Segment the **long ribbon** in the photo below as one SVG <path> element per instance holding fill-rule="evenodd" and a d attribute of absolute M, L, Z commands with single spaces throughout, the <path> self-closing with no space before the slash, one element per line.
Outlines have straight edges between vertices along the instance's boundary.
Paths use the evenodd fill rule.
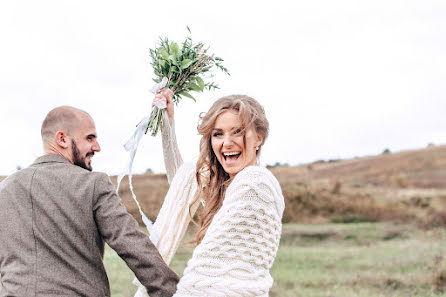
<path fill-rule="evenodd" d="M 137 199 L 133 189 L 132 180 L 132 168 L 135 155 L 140 141 L 142 137 L 145 133 L 150 120 L 150 113 L 138 124 L 135 131 L 128 141 L 124 145 L 125 150 L 130 153 L 130 158 L 128 164 L 118 177 L 118 183 L 116 192 L 118 192 L 121 182 L 125 175 L 129 175 L 129 185 L 131 192 L 132 196 L 136 203 L 140 214 L 141 214 L 143 222 L 146 228 L 150 235 L 152 242 L 156 245 L 159 239 L 159 235 L 154 231 L 152 221 L 145 215 Z M 153 86 L 149 91 L 155 94 L 159 90 L 165 87 L 168 81 L 168 80 L 165 76 L 161 82 Z M 163 98 L 165 100 L 161 100 L 154 104 L 159 108 L 164 110 L 167 106 L 167 100 Z"/>

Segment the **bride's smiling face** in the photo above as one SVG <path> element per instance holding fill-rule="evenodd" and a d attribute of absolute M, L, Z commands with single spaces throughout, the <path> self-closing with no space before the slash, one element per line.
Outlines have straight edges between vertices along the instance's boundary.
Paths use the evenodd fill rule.
<path fill-rule="evenodd" d="M 227 110 L 219 115 L 216 119 L 214 128 L 212 129 L 211 140 L 212 149 L 219 162 L 222 166 L 226 173 L 228 173 L 231 179 L 239 172 L 248 166 L 257 164 L 256 148 L 262 144 L 262 140 L 252 127 L 246 129 L 242 132 L 243 129 L 242 124 L 237 111 L 233 110 Z"/>

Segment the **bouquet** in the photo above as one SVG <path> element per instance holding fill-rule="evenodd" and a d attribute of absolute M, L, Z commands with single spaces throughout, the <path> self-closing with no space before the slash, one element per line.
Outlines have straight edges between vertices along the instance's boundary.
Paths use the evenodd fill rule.
<path fill-rule="evenodd" d="M 176 42 L 170 42 L 168 38 L 160 39 L 158 47 L 154 49 L 150 49 L 151 64 L 153 67 L 156 78 L 152 79 L 158 84 L 152 88 L 152 93 L 158 89 L 166 87 L 173 91 L 173 101 L 177 105 L 182 97 L 187 97 L 195 101 L 195 98 L 189 93 L 194 92 L 201 92 L 206 89 L 210 90 L 218 88 L 218 85 L 208 80 L 214 76 L 208 74 L 213 68 L 217 68 L 229 75 L 228 70 L 220 63 L 224 60 L 208 53 L 208 48 L 201 42 L 194 44 L 189 35 L 180 47 Z M 154 106 L 151 113 L 149 122 L 146 131 L 150 130 L 153 137 L 158 133 L 162 119 L 162 113 L 167 111 L 156 106 Z"/>
<path fill-rule="evenodd" d="M 150 55 L 152 59 L 152 64 L 156 78 L 153 79 L 157 84 L 150 90 L 154 93 L 159 89 L 166 87 L 172 90 L 174 94 L 173 99 L 174 103 L 178 104 L 182 96 L 190 98 L 195 101 L 194 97 L 189 93 L 194 92 L 201 92 L 206 89 L 210 90 L 218 88 L 218 85 L 208 80 L 213 77 L 209 73 L 213 68 L 217 68 L 229 75 L 228 71 L 221 63 L 223 59 L 207 54 L 208 50 L 203 43 L 193 44 L 191 37 L 187 37 L 180 47 L 176 42 L 170 42 L 167 38 L 160 39 L 159 46 L 154 49 L 150 49 Z M 160 236 L 154 233 L 152 222 L 146 217 L 134 193 L 132 183 L 132 167 L 137 148 L 142 136 L 150 129 L 152 136 L 156 136 L 162 121 L 162 116 L 165 106 L 154 106 L 150 115 L 146 116 L 137 126 L 135 131 L 129 140 L 125 143 L 124 147 L 126 151 L 130 152 L 130 158 L 128 164 L 123 172 L 118 176 L 117 192 L 124 176 L 129 174 L 129 185 L 132 196 L 137 205 L 143 221 L 147 228 L 152 240 L 156 244 Z"/>

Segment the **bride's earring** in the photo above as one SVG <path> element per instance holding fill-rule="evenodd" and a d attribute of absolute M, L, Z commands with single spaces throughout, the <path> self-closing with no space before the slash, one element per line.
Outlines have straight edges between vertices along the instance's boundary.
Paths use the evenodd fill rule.
<path fill-rule="evenodd" d="M 257 146 L 256 149 L 257 152 L 259 150 L 259 146 Z"/>

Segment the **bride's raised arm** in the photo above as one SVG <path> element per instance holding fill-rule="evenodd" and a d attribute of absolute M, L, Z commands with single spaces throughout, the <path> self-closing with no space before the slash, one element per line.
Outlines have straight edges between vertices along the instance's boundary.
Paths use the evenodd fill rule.
<path fill-rule="evenodd" d="M 165 163 L 168 181 L 170 185 L 162 206 L 153 227 L 156 236 L 157 242 L 154 242 L 165 262 L 169 264 L 177 250 L 190 222 L 191 218 L 195 213 L 199 203 L 189 207 L 194 199 L 197 188 L 197 183 L 195 177 L 195 169 L 196 165 L 193 163 L 183 163 L 176 139 L 173 116 L 173 104 L 170 90 L 166 89 L 157 93 L 153 103 L 165 97 L 167 101 L 167 112 L 163 112 L 163 119 L 161 128 L 164 159 Z M 145 289 L 137 280 L 133 282 L 139 286 L 139 288 L 134 297 L 148 297 L 147 293 Z M 155 241 L 154 238 L 150 238 Z"/>
<path fill-rule="evenodd" d="M 194 215 L 197 205 L 190 207 L 191 204 L 195 197 L 197 186 L 195 175 L 195 164 L 191 163 L 184 164 L 177 144 L 174 125 L 174 106 L 172 98 L 172 93 L 168 88 L 156 93 L 154 101 L 154 105 L 160 100 L 167 100 L 167 105 L 166 112 L 163 113 L 162 135 L 163 151 L 167 175 L 170 186 L 154 225 L 154 229 L 159 238 L 157 246 L 165 261 L 169 263 L 175 253 L 191 219 L 189 215 Z"/>
<path fill-rule="evenodd" d="M 183 163 L 182 157 L 178 147 L 175 131 L 174 116 L 174 110 L 171 91 L 166 89 L 161 92 L 157 93 L 155 97 L 154 102 L 161 100 L 167 100 L 167 105 L 166 112 L 161 113 L 163 117 L 161 126 L 163 153 L 165 166 L 168 180 L 170 185 L 177 171 Z"/>

